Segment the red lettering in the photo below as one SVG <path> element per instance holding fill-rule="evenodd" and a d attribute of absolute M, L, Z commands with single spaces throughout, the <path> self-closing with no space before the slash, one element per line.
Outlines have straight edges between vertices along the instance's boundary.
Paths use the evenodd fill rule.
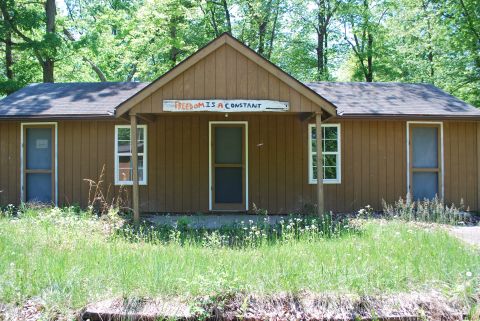
<path fill-rule="evenodd" d="M 218 107 L 219 109 L 223 109 L 224 108 L 223 103 L 219 102 L 221 103 L 218 103 Z"/>

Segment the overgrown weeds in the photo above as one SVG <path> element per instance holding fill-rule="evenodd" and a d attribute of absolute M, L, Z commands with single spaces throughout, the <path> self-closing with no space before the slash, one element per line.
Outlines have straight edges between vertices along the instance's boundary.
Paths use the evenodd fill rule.
<path fill-rule="evenodd" d="M 108 187 L 104 187 L 105 167 L 104 165 L 98 180 L 88 179 L 83 179 L 89 184 L 88 205 L 88 211 L 101 216 L 104 215 L 110 215 L 114 212 L 129 210 L 127 206 L 128 204 L 128 193 L 123 185 L 120 186 L 117 195 L 113 192 L 110 184 Z"/>
<path fill-rule="evenodd" d="M 29 207 L 18 208 L 14 215 L 0 217 L 0 302 L 9 304 L 26 302 L 29 298 L 38 298 L 54 311 L 60 311 L 64 307 L 77 309 L 88 303 L 114 297 L 154 297 L 163 296 L 202 297 L 206 296 L 220 298 L 229 293 L 256 293 L 260 294 L 297 293 L 305 290 L 314 293 L 336 293 L 373 294 L 381 292 L 400 292 L 437 288 L 449 293 L 456 291 L 466 296 L 476 291 L 474 285 L 480 275 L 480 258 L 477 251 L 467 247 L 441 229 L 422 229 L 399 220 L 385 221 L 366 220 L 359 231 L 345 221 L 336 221 L 331 217 L 290 217 L 275 227 L 270 226 L 264 221 L 257 224 L 247 222 L 223 231 L 190 230 L 187 224 L 180 227 L 152 227 L 145 225 L 138 229 L 112 224 L 107 215 L 99 216 L 88 211 L 79 213 L 76 207 L 63 208 Z M 117 217 L 119 212 L 113 211 L 112 216 Z"/>
<path fill-rule="evenodd" d="M 464 223 L 465 219 L 468 219 L 468 214 L 466 213 L 462 204 L 458 208 L 453 204 L 449 205 L 445 204 L 443 200 L 438 198 L 412 201 L 408 195 L 406 199 L 401 198 L 393 204 L 387 204 L 384 200 L 382 201 L 383 209 L 383 213 L 386 218 L 394 218 L 406 221 L 415 221 L 432 223 L 449 224 L 454 225 Z"/>
<path fill-rule="evenodd" d="M 340 237 L 345 235 L 359 232 L 358 228 L 353 226 L 345 219 L 335 220 L 332 213 L 326 213 L 320 217 L 316 216 L 290 216 L 272 225 L 267 215 L 262 221 L 256 222 L 252 220 L 244 221 L 228 226 L 224 226 L 216 230 L 211 230 L 204 228 L 190 228 L 187 223 L 180 219 L 181 223 L 174 226 L 149 224 L 145 222 L 139 226 L 127 225 L 118 231 L 117 236 L 133 242 L 147 242 L 155 244 L 162 243 L 174 243 L 182 245 L 189 244 L 195 244 L 213 248 L 228 247 L 240 248 L 245 247 L 254 247 L 282 242 L 292 242 L 302 240 L 307 240 L 313 242 L 320 239 L 328 239 Z"/>

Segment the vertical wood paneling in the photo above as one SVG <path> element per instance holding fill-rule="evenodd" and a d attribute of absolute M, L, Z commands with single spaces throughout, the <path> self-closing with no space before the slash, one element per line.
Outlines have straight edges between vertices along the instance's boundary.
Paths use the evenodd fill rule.
<path fill-rule="evenodd" d="M 225 98 L 227 94 L 226 81 L 226 46 L 221 46 L 215 53 L 215 98 Z"/>
<path fill-rule="evenodd" d="M 226 98 L 229 99 L 237 98 L 237 83 L 237 53 L 231 46 L 226 46 L 226 66 L 225 70 L 226 76 Z M 242 86 L 248 86 L 245 82 Z"/>
<path fill-rule="evenodd" d="M 258 94 L 258 65 L 254 62 L 250 60 L 247 60 L 247 72 L 248 76 L 247 89 L 247 98 L 252 99 L 259 97 Z"/>
<path fill-rule="evenodd" d="M 9 134 L 8 145 L 8 151 L 9 163 L 15 160 L 20 158 L 17 154 L 19 151 L 17 147 L 18 146 L 17 141 L 17 135 L 19 135 L 19 131 L 16 123 L 11 122 L 13 123 L 9 123 L 8 130 Z M 17 198 L 17 187 L 19 180 L 17 179 L 16 170 L 8 170 L 8 197 L 11 203 L 15 203 Z"/>
<path fill-rule="evenodd" d="M 286 175 L 285 171 L 286 163 L 286 137 L 285 128 L 286 126 L 285 117 L 282 115 L 275 117 L 277 118 L 276 149 L 276 159 L 277 161 L 275 166 L 277 173 L 276 172 L 277 200 L 277 212 L 286 213 Z"/>
<path fill-rule="evenodd" d="M 394 187 L 396 182 L 395 180 L 394 169 L 396 164 L 395 153 L 394 155 L 395 147 L 394 132 L 395 130 L 393 121 L 386 121 L 386 142 L 387 140 L 386 149 L 386 155 L 387 159 L 386 168 L 386 179 L 387 177 L 386 185 L 387 189 L 386 190 L 385 200 L 389 203 L 391 203 L 395 200 L 394 193 Z"/>
<path fill-rule="evenodd" d="M 369 124 L 370 129 L 369 142 L 369 152 L 370 156 L 369 163 L 369 199 L 372 199 L 371 205 L 375 208 L 380 208 L 380 200 L 378 196 L 378 184 L 376 183 L 378 175 L 377 171 L 378 165 L 378 126 L 377 128 L 378 122 L 376 121 L 370 121 Z"/>
<path fill-rule="evenodd" d="M 166 117 L 158 117 L 156 121 L 157 125 L 157 134 L 155 143 L 157 144 L 157 152 L 155 162 L 157 162 L 158 166 L 157 180 L 158 184 L 156 194 L 156 199 L 158 206 L 157 208 L 153 208 L 149 209 L 153 212 L 156 211 L 166 212 L 166 185 L 168 175 L 166 163 L 167 163 L 166 141 L 167 137 L 166 130 Z"/>
<path fill-rule="evenodd" d="M 7 151 L 1 153 L 0 164 L 0 202 L 4 205 L 8 204 L 9 200 L 9 194 L 8 196 L 9 191 L 8 182 L 8 173 L 10 164 L 10 160 L 8 156 L 8 144 L 9 140 L 11 139 L 9 133 L 8 123 L 3 123 L 0 129 L 0 151 Z"/>
<path fill-rule="evenodd" d="M 141 201 L 143 211 L 159 212 L 208 211 L 208 122 L 212 120 L 224 120 L 223 115 L 201 115 L 163 116 L 148 124 L 148 186 L 142 186 Z M 325 185 L 325 195 L 328 195 L 327 203 L 332 211 L 354 211 L 367 204 L 380 208 L 382 198 L 390 202 L 405 194 L 406 188 L 406 121 L 361 120 L 341 120 L 342 140 L 342 183 Z M 315 184 L 308 184 L 308 122 L 295 115 L 230 115 L 230 120 L 246 120 L 249 124 L 249 189 L 250 203 L 271 213 L 286 213 L 301 210 L 305 205 L 315 203 Z M 86 177 L 97 180 L 105 163 L 104 187 L 113 197 L 114 183 L 114 121 L 64 121 L 58 123 L 59 205 L 81 204 L 86 207 L 88 199 L 88 184 L 83 181 Z M 448 203 L 459 204 L 461 198 L 472 209 L 477 209 L 479 200 L 478 177 L 478 144 L 477 122 L 444 121 L 445 188 L 445 198 Z M 0 204 L 18 203 L 20 195 L 20 122 L 0 122 L 0 190 Z"/>

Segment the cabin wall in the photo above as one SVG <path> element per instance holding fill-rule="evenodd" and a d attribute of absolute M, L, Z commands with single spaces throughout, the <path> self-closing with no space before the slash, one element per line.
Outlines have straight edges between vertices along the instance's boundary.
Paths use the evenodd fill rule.
<path fill-rule="evenodd" d="M 148 186 L 140 186 L 141 210 L 145 212 L 208 212 L 208 123 L 213 120 L 226 120 L 225 115 L 185 115 L 162 115 L 148 125 Z M 341 212 L 356 210 L 368 204 L 380 210 L 382 198 L 391 203 L 406 193 L 406 122 L 402 120 L 341 120 L 341 137 L 342 179 L 341 184 L 325 184 L 326 209 Z M 255 204 L 257 208 L 266 209 L 271 213 L 286 213 L 300 209 L 315 202 L 316 185 L 308 184 L 308 122 L 293 114 L 238 115 L 230 114 L 228 120 L 248 121 L 249 177 L 249 205 Z M 84 179 L 98 180 L 105 166 L 102 191 L 109 199 L 119 192 L 119 187 L 114 185 L 114 121 L 58 121 L 58 187 L 59 205 L 88 205 L 89 185 Z M 473 210 L 478 209 L 478 172 L 479 160 L 477 148 L 480 130 L 476 122 L 454 121 L 444 121 L 445 200 L 449 203 L 459 203 L 461 199 Z M 20 121 L 0 121 L 0 201 L 0 205 L 20 203 Z M 128 186 L 122 195 L 131 198 Z"/>

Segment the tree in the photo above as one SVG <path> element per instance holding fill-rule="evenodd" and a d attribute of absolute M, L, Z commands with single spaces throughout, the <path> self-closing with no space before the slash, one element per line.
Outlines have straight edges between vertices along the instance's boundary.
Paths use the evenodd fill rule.
<path fill-rule="evenodd" d="M 9 32 L 19 38 L 23 43 L 23 47 L 32 50 L 42 69 L 44 82 L 54 82 L 54 70 L 55 62 L 57 58 L 58 50 L 61 45 L 60 39 L 56 33 L 56 7 L 55 0 L 46 0 L 43 4 L 43 15 L 38 9 L 38 3 L 26 2 L 15 3 L 15 0 L 4 0 L 0 2 L 0 8 L 4 22 Z M 44 24 L 44 31 L 40 37 L 36 37 L 40 26 L 38 20 Z"/>
<path fill-rule="evenodd" d="M 351 48 L 356 58 L 362 73 L 366 82 L 373 82 L 374 76 L 374 66 L 373 62 L 375 54 L 374 40 L 379 35 L 381 27 L 381 23 L 388 10 L 388 6 L 386 2 L 381 1 L 374 3 L 370 0 L 350 0 L 344 8 L 343 12 L 344 32 L 344 38 Z"/>

